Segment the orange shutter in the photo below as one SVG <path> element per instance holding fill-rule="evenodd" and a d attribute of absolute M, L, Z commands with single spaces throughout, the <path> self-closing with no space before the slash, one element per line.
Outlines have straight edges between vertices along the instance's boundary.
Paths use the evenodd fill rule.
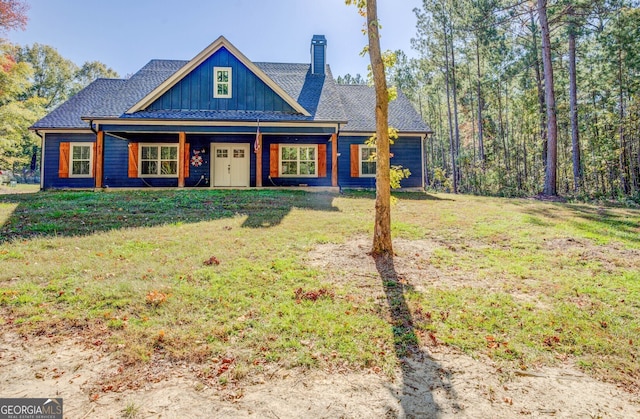
<path fill-rule="evenodd" d="M 319 144 L 318 147 L 318 177 L 326 177 L 327 175 L 327 145 L 325 144 Z"/>
<path fill-rule="evenodd" d="M 59 146 L 59 172 L 58 174 L 59 178 L 68 178 L 69 176 L 70 146 L 70 142 L 61 142 Z"/>
<path fill-rule="evenodd" d="M 270 147 L 270 176 L 273 177 L 278 177 L 279 167 L 279 144 L 271 144 Z"/>
<path fill-rule="evenodd" d="M 128 177 L 133 178 L 138 178 L 138 143 L 129 143 L 129 152 L 128 173 Z"/>
<path fill-rule="evenodd" d="M 360 172 L 359 167 L 359 145 L 357 144 L 351 144 L 350 147 L 350 167 L 351 177 L 359 177 Z"/>
<path fill-rule="evenodd" d="M 188 178 L 189 177 L 190 163 L 190 145 L 189 143 L 185 143 L 184 152 L 184 166 L 183 164 L 184 172 L 184 178 Z"/>

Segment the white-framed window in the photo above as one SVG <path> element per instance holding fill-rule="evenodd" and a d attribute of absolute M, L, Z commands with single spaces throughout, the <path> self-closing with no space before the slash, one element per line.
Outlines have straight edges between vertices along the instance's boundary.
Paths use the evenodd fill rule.
<path fill-rule="evenodd" d="M 359 163 L 360 177 L 376 177 L 376 162 L 375 158 L 376 154 L 376 147 L 364 144 L 359 146 Z"/>
<path fill-rule="evenodd" d="M 317 145 L 300 145 L 280 144 L 280 176 L 285 177 L 317 177 Z"/>
<path fill-rule="evenodd" d="M 214 98 L 232 98 L 232 67 L 214 67 L 214 89 L 213 94 Z"/>
<path fill-rule="evenodd" d="M 139 177 L 178 177 L 178 145 L 168 144 L 140 144 L 139 163 Z"/>
<path fill-rule="evenodd" d="M 93 153 L 94 143 L 70 143 L 69 162 L 69 177 L 93 177 Z"/>

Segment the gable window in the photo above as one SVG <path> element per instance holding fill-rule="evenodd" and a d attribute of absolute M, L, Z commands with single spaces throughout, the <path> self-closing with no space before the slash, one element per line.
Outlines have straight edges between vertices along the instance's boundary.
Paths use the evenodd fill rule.
<path fill-rule="evenodd" d="M 214 98 L 232 98 L 232 67 L 214 67 Z"/>
<path fill-rule="evenodd" d="M 69 164 L 69 177 L 92 177 L 93 175 L 92 171 L 93 165 L 93 143 L 70 143 Z"/>
<path fill-rule="evenodd" d="M 376 154 L 376 147 L 365 145 L 359 145 L 359 159 L 360 177 L 375 177 L 376 173 L 376 162 L 375 158 Z"/>
<path fill-rule="evenodd" d="M 280 176 L 303 177 L 317 177 L 317 145 L 283 145 L 280 146 Z"/>
<path fill-rule="evenodd" d="M 139 175 L 149 177 L 177 177 L 178 173 L 178 145 L 158 144 L 140 144 L 140 152 Z"/>

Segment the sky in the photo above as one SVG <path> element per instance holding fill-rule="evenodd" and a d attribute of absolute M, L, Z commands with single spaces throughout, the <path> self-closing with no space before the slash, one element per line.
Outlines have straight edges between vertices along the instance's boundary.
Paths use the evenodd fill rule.
<path fill-rule="evenodd" d="M 308 63 L 310 59 L 310 41 L 314 34 L 326 35 L 327 41 L 327 62 L 331 67 L 334 77 L 347 74 L 366 76 L 369 58 L 359 56 L 368 39 L 362 33 L 364 20 L 353 6 L 347 7 L 342 0 L 42 0 L 27 0 L 29 20 L 25 31 L 11 31 L 5 38 L 18 45 L 45 44 L 56 48 L 61 55 L 79 65 L 87 61 L 101 61 L 124 77 L 133 74 L 151 59 L 171 59 L 190 60 L 217 38 L 222 35 L 252 61 L 296 63 Z M 417 55 L 411 48 L 411 38 L 415 36 L 416 19 L 413 9 L 421 5 L 421 0 L 378 0 L 378 14 L 381 25 L 381 45 L 383 50 L 403 50 L 410 58 Z"/>

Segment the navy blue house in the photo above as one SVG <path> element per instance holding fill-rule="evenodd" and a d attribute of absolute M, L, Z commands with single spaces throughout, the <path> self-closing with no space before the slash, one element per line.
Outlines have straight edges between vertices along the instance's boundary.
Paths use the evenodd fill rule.
<path fill-rule="evenodd" d="M 371 86 L 336 84 L 326 60 L 326 38 L 315 34 L 311 43 L 311 58 L 308 64 L 252 62 L 222 36 L 190 61 L 153 60 L 128 79 L 98 79 L 30 127 L 43 138 L 41 189 L 64 188 L 167 187 L 238 187 L 307 186 L 369 188 L 375 187 L 375 164 L 369 157 L 376 150 L 364 143 L 375 131 L 375 93 Z M 400 165 L 410 170 L 412 176 L 402 181 L 403 188 L 422 188 L 424 171 L 423 140 L 430 131 L 405 96 L 400 91 L 398 98 L 390 103 L 390 125 L 398 129 L 399 137 L 391 147 L 391 165 Z"/>

